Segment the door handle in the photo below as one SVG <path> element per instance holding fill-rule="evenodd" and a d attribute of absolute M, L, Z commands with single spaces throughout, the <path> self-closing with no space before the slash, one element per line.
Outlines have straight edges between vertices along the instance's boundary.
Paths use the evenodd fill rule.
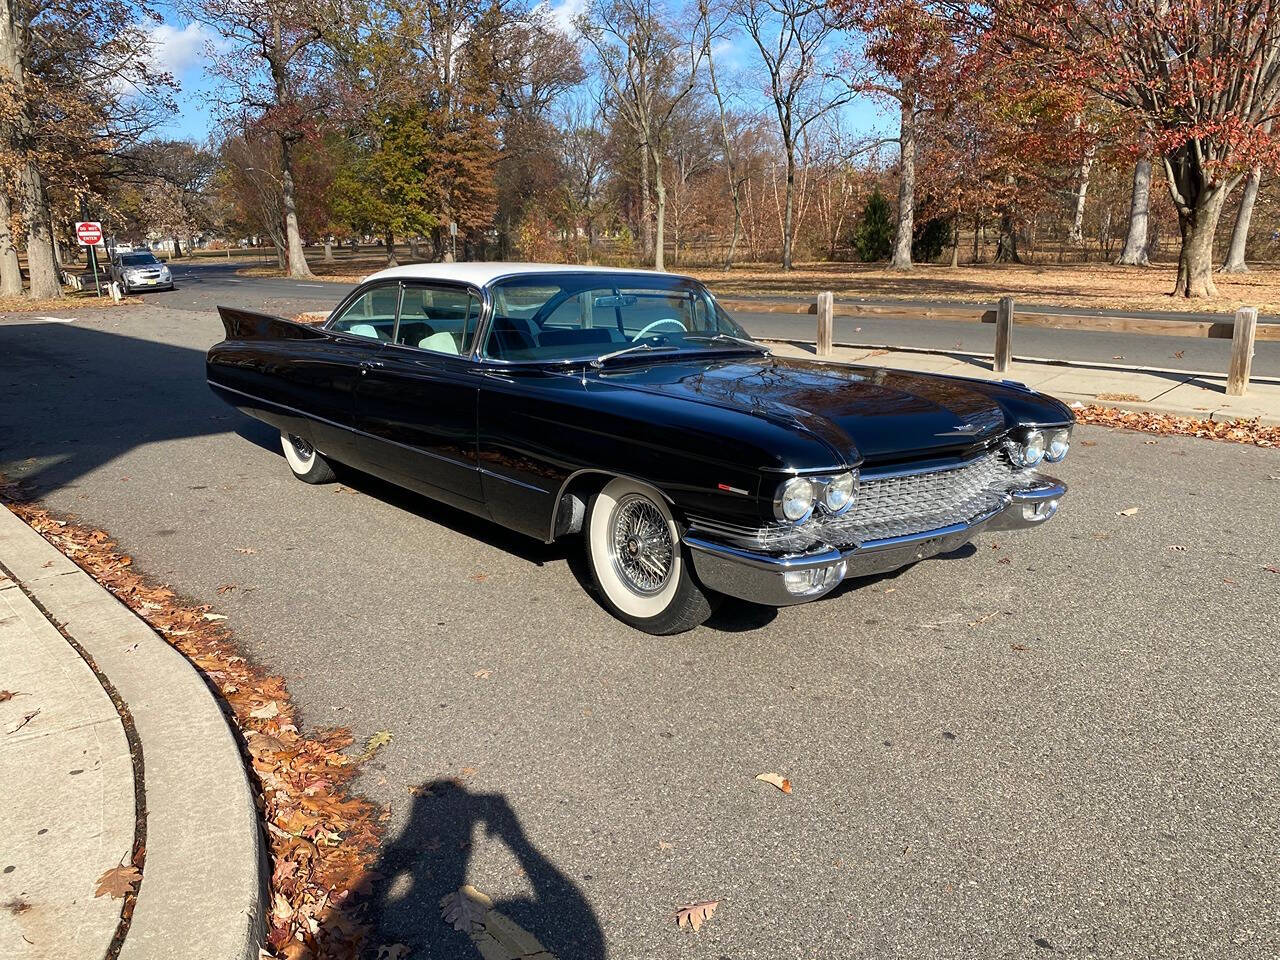
<path fill-rule="evenodd" d="M 385 366 L 384 362 L 371 360 L 365 360 L 360 362 L 360 375 L 367 375 L 370 369 L 381 368 Z"/>

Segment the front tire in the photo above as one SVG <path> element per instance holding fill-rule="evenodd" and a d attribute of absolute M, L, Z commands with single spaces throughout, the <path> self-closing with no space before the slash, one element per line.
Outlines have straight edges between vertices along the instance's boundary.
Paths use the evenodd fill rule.
<path fill-rule="evenodd" d="M 298 436 L 282 432 L 281 437 L 281 444 L 287 464 L 297 478 L 309 484 L 322 484 L 331 482 L 336 479 L 335 473 L 328 461 L 306 440 Z"/>
<path fill-rule="evenodd" d="M 591 501 L 584 525 L 587 561 L 605 607 L 617 618 L 649 634 L 666 635 L 687 631 L 703 623 L 713 612 L 712 602 L 693 578 L 673 516 L 661 495 L 650 487 L 620 477 L 609 482 Z"/>

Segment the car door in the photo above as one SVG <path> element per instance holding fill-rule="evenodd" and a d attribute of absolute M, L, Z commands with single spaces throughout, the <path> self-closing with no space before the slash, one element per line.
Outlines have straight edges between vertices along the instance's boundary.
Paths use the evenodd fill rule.
<path fill-rule="evenodd" d="M 361 456 L 373 472 L 393 482 L 476 513 L 484 513 L 477 457 L 476 416 L 480 380 L 472 350 L 481 304 L 479 293 L 461 284 L 406 281 L 401 284 L 400 306 L 394 335 L 360 376 L 359 395 Z"/>
<path fill-rule="evenodd" d="M 305 437 L 327 456 L 358 467 L 363 467 L 357 441 L 358 418 L 356 386 L 362 370 L 378 356 L 383 345 L 392 339 L 399 296 L 399 285 L 393 281 L 372 284 L 358 289 L 341 304 L 325 329 L 325 337 L 309 341 L 287 340 L 274 345 L 282 353 L 277 366 L 267 357 L 263 366 L 271 372 L 277 401 L 304 414 L 310 435 Z"/>

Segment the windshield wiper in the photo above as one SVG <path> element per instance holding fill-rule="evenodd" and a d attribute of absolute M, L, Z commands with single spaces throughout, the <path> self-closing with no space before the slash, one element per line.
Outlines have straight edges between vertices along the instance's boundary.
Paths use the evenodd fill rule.
<path fill-rule="evenodd" d="M 684 334 L 683 341 L 708 342 L 730 342 L 752 347 L 764 351 L 769 350 L 764 345 L 751 340 L 722 333 L 717 333 L 713 335 Z"/>
<path fill-rule="evenodd" d="M 604 354 L 592 360 L 591 365 L 599 368 L 607 360 L 636 352 L 655 351 L 677 351 L 679 347 L 672 345 L 655 345 L 645 342 L 641 342 L 616 351 Z"/>

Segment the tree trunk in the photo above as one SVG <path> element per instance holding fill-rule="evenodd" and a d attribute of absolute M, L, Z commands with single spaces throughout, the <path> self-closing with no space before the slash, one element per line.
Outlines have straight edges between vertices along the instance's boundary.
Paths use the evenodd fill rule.
<path fill-rule="evenodd" d="M 11 226 L 12 210 L 11 201 L 7 190 L 0 190 L 0 297 L 20 297 L 23 292 L 23 283 L 18 253 Z"/>
<path fill-rule="evenodd" d="M 1150 158 L 1144 157 L 1137 161 L 1134 171 L 1128 229 L 1124 246 L 1116 262 L 1120 264 L 1145 266 L 1149 264 L 1147 243 L 1152 166 Z"/>
<path fill-rule="evenodd" d="M 997 241 L 995 261 L 1005 263 L 1023 263 L 1018 246 L 1018 233 L 1011 213 L 1003 213 L 1000 219 L 1000 229 Z"/>
<path fill-rule="evenodd" d="M 654 187 L 657 199 L 656 224 L 656 234 L 653 241 L 654 270 L 661 271 L 665 269 L 664 263 L 666 191 L 659 156 L 655 151 L 653 155 L 654 173 Z"/>
<path fill-rule="evenodd" d="M 975 210 L 973 223 L 974 227 L 973 233 L 972 256 L 972 263 L 976 264 L 980 262 L 980 241 L 981 219 L 979 211 Z"/>
<path fill-rule="evenodd" d="M 1260 186 L 1261 166 L 1255 164 L 1247 178 L 1237 214 L 1228 252 L 1220 270 L 1226 273 L 1240 273 L 1249 272 L 1245 259 L 1248 235 L 1252 213 Z"/>
<path fill-rule="evenodd" d="M 960 239 L 959 218 L 957 215 L 953 220 L 952 228 L 953 232 L 953 237 L 950 266 L 954 269 L 959 267 L 959 253 Z"/>
<path fill-rule="evenodd" d="M 649 156 L 649 145 L 647 140 L 641 144 L 640 156 L 641 170 L 640 186 L 641 198 L 641 217 L 640 230 L 641 248 L 643 259 L 647 262 L 654 254 L 654 243 L 652 201 L 650 195 Z"/>
<path fill-rule="evenodd" d="M 1211 297 L 1218 295 L 1213 279 L 1213 243 L 1218 223 L 1226 198 L 1240 176 L 1227 181 L 1213 181 L 1201 158 L 1202 146 L 1194 140 L 1165 155 L 1164 159 L 1169 190 L 1178 214 L 1181 243 L 1177 280 L 1172 295 L 1187 298 Z"/>
<path fill-rule="evenodd" d="M 1083 224 L 1089 180 L 1094 158 L 1093 148 L 1089 147 L 1086 151 L 1078 172 L 1077 185 L 1074 192 L 1073 222 L 1068 235 L 1068 242 L 1076 247 L 1084 245 Z"/>
<path fill-rule="evenodd" d="M 172 258 L 176 259 L 181 257 L 183 255 L 181 243 L 179 238 L 176 234 L 173 238 L 173 249 Z"/>
<path fill-rule="evenodd" d="M 393 266 L 397 265 L 394 249 L 394 237 L 391 231 L 387 230 L 385 233 L 385 238 L 386 261 L 388 266 Z"/>
<path fill-rule="evenodd" d="M 786 177 L 782 245 L 782 269 L 788 271 L 793 268 L 792 255 L 793 235 L 793 204 L 795 175 L 794 144 L 788 143 L 786 149 Z"/>
<path fill-rule="evenodd" d="M 333 245 L 330 240 L 326 240 L 324 246 L 324 260 L 326 263 L 330 263 L 334 262 Z"/>
<path fill-rule="evenodd" d="M 914 226 L 914 189 L 916 142 L 915 119 L 915 94 L 908 85 L 900 92 L 900 169 L 897 220 L 893 252 L 889 269 L 909 270 L 913 267 L 911 250 Z"/>
<path fill-rule="evenodd" d="M 295 196 L 295 188 L 292 173 L 292 149 L 288 139 L 282 139 L 281 164 L 281 175 L 288 260 L 288 275 L 293 278 L 305 279 L 314 277 L 306 261 L 299 228 Z"/>
<path fill-rule="evenodd" d="M 24 209 L 24 216 L 27 222 L 27 254 L 30 283 L 30 295 L 32 299 L 60 298 L 62 294 L 54 256 L 53 240 L 49 225 L 48 206 L 42 176 L 32 160 L 27 158 L 22 176 Z"/>

